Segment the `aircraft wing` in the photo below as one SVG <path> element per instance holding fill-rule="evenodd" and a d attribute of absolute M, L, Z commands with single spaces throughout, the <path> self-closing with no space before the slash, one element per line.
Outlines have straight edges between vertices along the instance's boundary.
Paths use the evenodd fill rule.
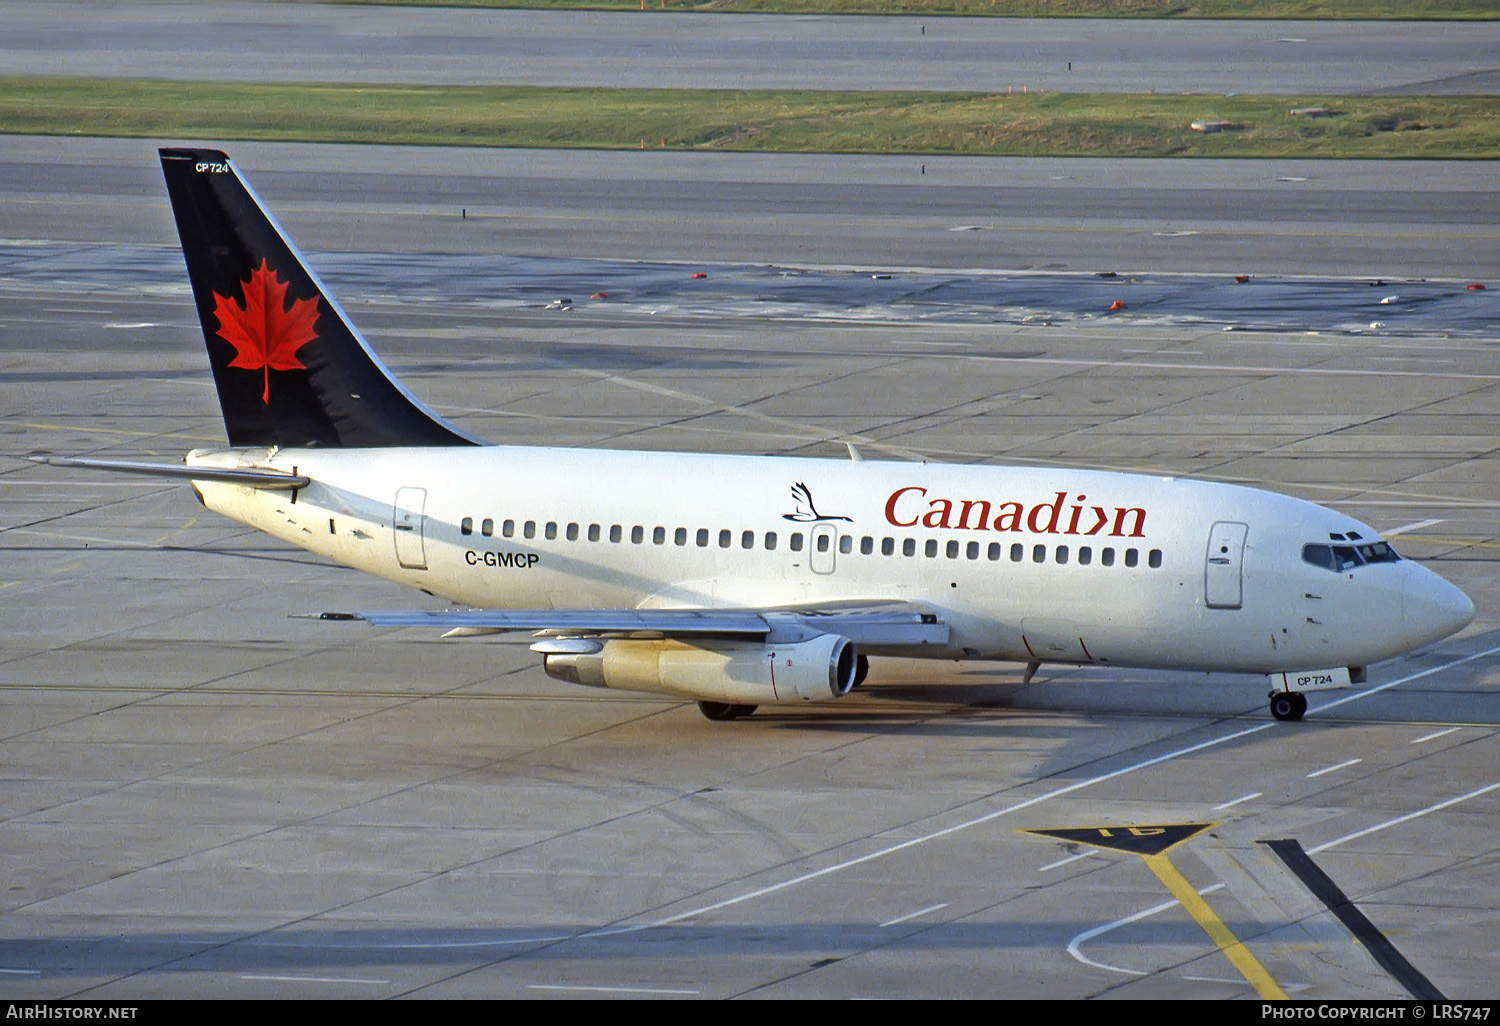
<path fill-rule="evenodd" d="M 359 620 L 378 627 L 432 627 L 456 636 L 530 630 L 546 636 L 610 638 L 646 635 L 669 637 L 738 636 L 770 639 L 812 634 L 836 634 L 862 646 L 907 646 L 947 644 L 950 626 L 937 614 L 902 602 L 806 609 L 478 610 L 325 612 L 317 618 L 328 620 Z"/>

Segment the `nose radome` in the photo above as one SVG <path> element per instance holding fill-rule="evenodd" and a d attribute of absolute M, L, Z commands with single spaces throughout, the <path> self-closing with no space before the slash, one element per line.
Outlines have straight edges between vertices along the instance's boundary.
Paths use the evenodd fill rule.
<path fill-rule="evenodd" d="M 1472 622 L 1475 612 L 1473 603 L 1463 591 L 1436 574 L 1414 564 L 1410 564 L 1410 569 L 1417 572 L 1407 574 L 1403 589 L 1403 616 L 1407 630 L 1413 637 L 1414 645 L 1427 644 L 1452 635 Z"/>

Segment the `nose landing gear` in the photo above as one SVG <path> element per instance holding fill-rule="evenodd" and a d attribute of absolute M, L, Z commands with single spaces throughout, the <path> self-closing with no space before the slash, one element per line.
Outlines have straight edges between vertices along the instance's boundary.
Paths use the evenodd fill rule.
<path fill-rule="evenodd" d="M 1274 691 L 1269 694 L 1271 715 L 1276 719 L 1282 721 L 1297 721 L 1302 719 L 1307 709 L 1307 700 L 1305 695 L 1296 692 Z"/>

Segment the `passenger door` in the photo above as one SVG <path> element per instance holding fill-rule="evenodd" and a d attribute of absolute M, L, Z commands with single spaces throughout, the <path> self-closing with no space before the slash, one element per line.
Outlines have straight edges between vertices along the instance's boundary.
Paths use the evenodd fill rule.
<path fill-rule="evenodd" d="M 424 534 L 425 489 L 416 487 L 404 487 L 397 490 L 393 510 L 393 522 L 395 550 L 399 565 L 406 569 L 426 569 Z"/>
<path fill-rule="evenodd" d="M 1205 604 L 1212 609 L 1239 609 L 1242 605 L 1242 556 L 1248 529 L 1246 524 L 1235 522 L 1216 522 L 1211 529 L 1207 545 L 1205 571 Z"/>

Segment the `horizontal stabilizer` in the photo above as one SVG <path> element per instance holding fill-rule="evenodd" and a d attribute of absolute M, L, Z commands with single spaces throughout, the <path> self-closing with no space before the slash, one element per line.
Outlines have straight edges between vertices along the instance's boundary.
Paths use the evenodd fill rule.
<path fill-rule="evenodd" d="M 178 464 L 158 464 L 142 462 L 101 460 L 84 458 L 45 456 L 28 456 L 29 461 L 41 464 L 61 467 L 95 469 L 114 472 L 201 481 L 225 482 L 267 489 L 294 490 L 307 487 L 311 480 L 304 476 L 271 470 L 216 468 Z"/>

